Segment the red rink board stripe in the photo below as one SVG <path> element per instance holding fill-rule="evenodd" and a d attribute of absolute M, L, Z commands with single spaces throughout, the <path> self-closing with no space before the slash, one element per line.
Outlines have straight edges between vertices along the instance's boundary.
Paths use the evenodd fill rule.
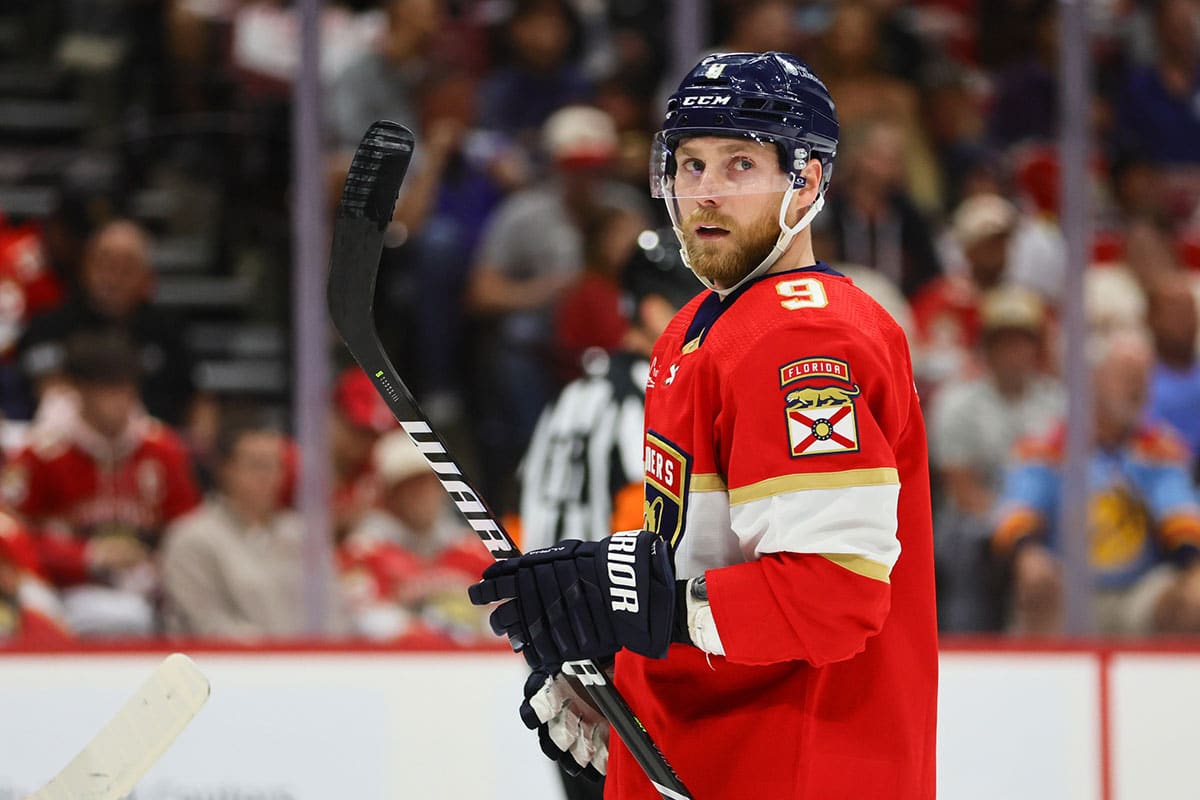
<path fill-rule="evenodd" d="M 1112 723 L 1111 704 L 1111 670 L 1112 650 L 1103 650 L 1097 653 L 1099 668 L 1098 682 L 1099 698 L 1099 735 L 1101 800 L 1112 800 L 1112 774 L 1111 727 Z"/>

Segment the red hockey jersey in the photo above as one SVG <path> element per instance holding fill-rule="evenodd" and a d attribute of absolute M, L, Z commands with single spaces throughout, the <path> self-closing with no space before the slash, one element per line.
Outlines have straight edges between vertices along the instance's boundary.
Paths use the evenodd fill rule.
<path fill-rule="evenodd" d="M 198 504 L 200 498 L 186 450 L 176 434 L 158 421 L 144 416 L 134 421 L 116 444 L 106 441 L 75 419 L 62 429 L 34 428 L 31 443 L 5 469 L 2 485 L 5 499 L 28 520 L 37 533 L 37 548 L 43 571 L 56 586 L 67 586 L 87 581 L 86 549 L 88 537 L 100 534 L 133 534 L 153 545 L 165 524 Z"/>
<path fill-rule="evenodd" d="M 931 514 L 925 432 L 904 334 L 891 317 L 850 281 L 820 265 L 766 276 L 720 302 L 711 291 L 698 296 L 674 320 L 656 345 L 647 392 L 645 456 L 645 524 L 671 542 L 678 579 L 706 574 L 711 608 L 724 657 L 676 643 L 663 661 L 621 651 L 616 660 L 615 683 L 697 799 L 928 800 L 934 797 L 937 654 Z M 659 797 L 624 747 L 612 736 L 606 797 L 626 800 Z"/>

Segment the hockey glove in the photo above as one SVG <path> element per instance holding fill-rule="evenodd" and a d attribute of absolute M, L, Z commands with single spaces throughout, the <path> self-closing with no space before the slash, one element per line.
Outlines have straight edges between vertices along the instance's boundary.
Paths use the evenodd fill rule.
<path fill-rule="evenodd" d="M 667 544 L 657 535 L 647 531 L 619 532 L 598 542 L 567 540 L 553 546 L 494 563 L 483 572 L 483 580 L 468 589 L 472 602 L 479 605 L 506 599 L 490 616 L 492 629 L 499 635 L 507 635 L 515 651 L 523 651 L 532 667 L 583 659 L 609 657 L 622 647 L 651 658 L 664 658 L 671 639 L 675 601 L 673 569 Z"/>
<path fill-rule="evenodd" d="M 589 779 L 598 781 L 607 772 L 609 723 L 592 705 L 579 695 L 561 672 L 538 669 L 531 673 L 524 687 L 525 698 L 520 708 L 521 718 L 527 727 L 538 732 L 541 749 L 550 758 L 558 762 L 567 773 L 573 776 L 582 774 Z"/>

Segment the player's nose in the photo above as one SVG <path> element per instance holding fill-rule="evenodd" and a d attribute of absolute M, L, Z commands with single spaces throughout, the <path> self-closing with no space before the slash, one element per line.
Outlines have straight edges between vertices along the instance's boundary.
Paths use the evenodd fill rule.
<path fill-rule="evenodd" d="M 706 170 L 701 176 L 696 188 L 696 196 L 700 199 L 715 199 L 726 192 L 729 188 L 724 180 L 712 170 Z"/>

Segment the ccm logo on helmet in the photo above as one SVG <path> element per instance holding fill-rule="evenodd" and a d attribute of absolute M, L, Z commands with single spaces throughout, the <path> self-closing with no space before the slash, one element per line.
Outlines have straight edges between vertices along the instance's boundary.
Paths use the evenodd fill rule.
<path fill-rule="evenodd" d="M 733 96 L 727 95 L 699 95 L 697 96 L 687 96 L 682 99 L 682 106 L 728 106 Z"/>

